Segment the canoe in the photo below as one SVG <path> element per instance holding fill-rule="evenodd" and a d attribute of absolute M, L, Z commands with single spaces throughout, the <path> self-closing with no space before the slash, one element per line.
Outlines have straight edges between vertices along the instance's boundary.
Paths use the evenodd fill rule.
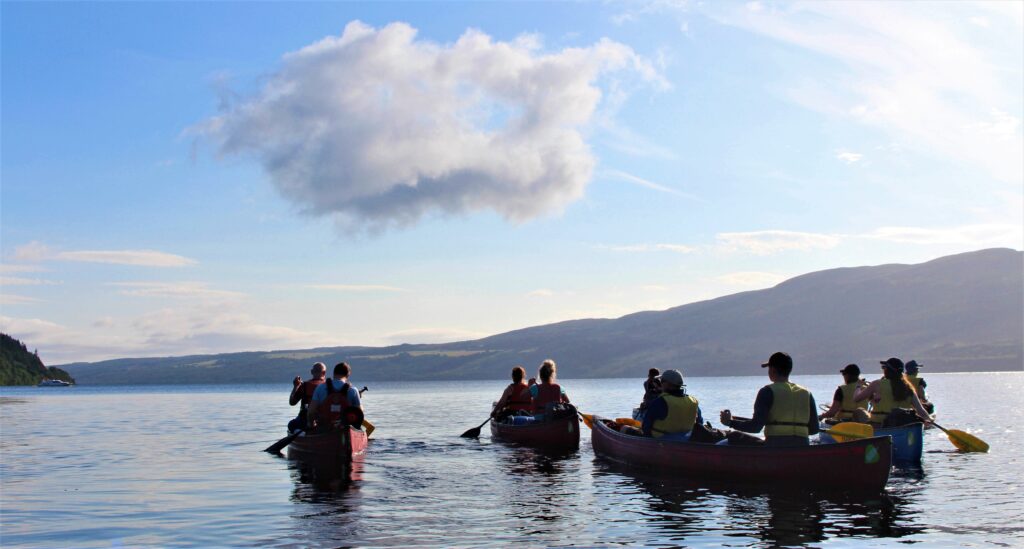
<path fill-rule="evenodd" d="M 899 427 L 874 429 L 874 436 L 888 436 L 892 438 L 893 461 L 898 463 L 917 464 L 922 461 L 923 449 L 924 427 L 923 423 L 914 423 Z M 827 433 L 819 433 L 820 442 L 833 444 L 836 440 Z"/>
<path fill-rule="evenodd" d="M 757 485 L 815 491 L 858 491 L 881 492 L 888 480 L 892 462 L 891 437 L 876 437 L 843 443 L 804 446 L 800 447 L 724 446 L 703 443 L 660 441 L 656 439 L 623 434 L 605 425 L 603 421 L 595 421 L 592 430 L 592 443 L 596 454 L 604 458 L 632 466 L 695 479 L 734 484 Z"/>
<path fill-rule="evenodd" d="M 322 460 L 329 460 L 339 462 L 350 462 L 354 456 L 362 455 L 367 448 L 368 440 L 366 432 L 360 429 L 348 427 L 337 429 L 328 433 L 312 434 L 303 434 L 295 438 L 288 447 L 290 456 L 301 457 L 312 457 Z"/>
<path fill-rule="evenodd" d="M 574 410 L 571 415 L 567 414 L 563 417 L 520 425 L 494 421 L 490 423 L 492 439 L 521 444 L 542 449 L 569 449 L 578 447 L 580 439 L 580 421 Z"/>

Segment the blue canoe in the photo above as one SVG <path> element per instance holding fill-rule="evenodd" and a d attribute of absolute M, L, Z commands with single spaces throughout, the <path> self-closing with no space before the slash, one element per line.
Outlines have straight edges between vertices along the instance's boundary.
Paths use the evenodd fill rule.
<path fill-rule="evenodd" d="M 923 451 L 923 423 L 913 423 L 901 427 L 883 428 L 874 430 L 874 436 L 888 436 L 892 438 L 893 463 L 916 464 L 921 463 Z M 821 443 L 832 443 L 836 441 L 828 434 L 823 432 L 818 435 Z"/>

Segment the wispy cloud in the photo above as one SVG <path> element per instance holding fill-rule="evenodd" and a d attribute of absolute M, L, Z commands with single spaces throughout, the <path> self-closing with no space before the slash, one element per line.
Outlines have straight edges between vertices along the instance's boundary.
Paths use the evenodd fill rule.
<path fill-rule="evenodd" d="M 235 298 L 245 297 L 245 293 L 210 288 L 207 283 L 199 282 L 120 282 L 118 283 L 108 283 L 109 286 L 123 288 L 120 293 L 127 296 L 165 298 Z"/>
<path fill-rule="evenodd" d="M 44 272 L 47 270 L 38 265 L 20 264 L 0 264 L 0 273 L 15 273 L 38 272 Z"/>
<path fill-rule="evenodd" d="M 847 164 L 853 164 L 861 160 L 863 156 L 862 154 L 843 150 L 845 151 L 838 151 L 835 156 L 839 160 Z"/>
<path fill-rule="evenodd" d="M 0 295 L 0 305 L 21 305 L 41 302 L 41 300 L 31 297 L 4 293 Z"/>
<path fill-rule="evenodd" d="M 716 235 L 716 247 L 721 250 L 729 252 L 744 252 L 756 255 L 768 255 L 780 252 L 793 250 L 802 251 L 817 249 L 829 249 L 838 246 L 842 240 L 842 235 L 837 235 L 775 230 L 723 233 Z"/>
<path fill-rule="evenodd" d="M 634 185 L 653 190 L 697 201 L 703 201 L 694 195 L 657 183 L 648 180 L 619 170 L 607 170 L 603 173 L 609 177 L 625 181 Z"/>
<path fill-rule="evenodd" d="M 314 284 L 306 286 L 313 289 L 333 291 L 344 292 L 355 292 L 359 293 L 374 292 L 407 292 L 411 290 L 398 287 L 385 285 L 367 285 L 345 284 Z"/>
<path fill-rule="evenodd" d="M 24 286 L 47 285 L 56 285 L 61 283 L 43 279 L 33 278 L 0 276 L 0 287 L 5 286 Z"/>
<path fill-rule="evenodd" d="M 617 252 L 636 253 L 661 252 L 664 251 L 685 254 L 696 252 L 698 248 L 691 246 L 681 244 L 661 243 L 654 243 L 652 244 L 609 245 L 601 245 L 596 248 Z"/>
<path fill-rule="evenodd" d="M 183 267 L 197 264 L 195 260 L 183 256 L 152 250 L 96 250 L 62 251 L 53 249 L 39 242 L 34 241 L 16 248 L 13 256 L 16 261 L 34 262 L 55 261 L 100 263 L 151 267 Z"/>

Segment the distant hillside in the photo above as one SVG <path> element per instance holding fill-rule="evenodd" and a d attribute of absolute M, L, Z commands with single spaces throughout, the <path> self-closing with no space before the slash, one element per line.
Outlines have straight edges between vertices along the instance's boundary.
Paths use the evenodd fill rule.
<path fill-rule="evenodd" d="M 35 353 L 29 352 L 26 346 L 20 341 L 5 334 L 0 333 L 0 385 L 36 385 L 44 378 L 73 382 L 75 381 L 65 370 L 53 367 L 47 368 Z"/>
<path fill-rule="evenodd" d="M 562 378 L 643 376 L 649 367 L 679 368 L 691 376 L 760 374 L 759 364 L 775 350 L 784 350 L 793 355 L 798 373 L 835 373 L 841 366 L 854 361 L 872 374 L 878 361 L 894 355 L 924 363 L 926 372 L 1024 370 L 1024 252 L 1007 249 L 992 249 L 944 257 L 917 265 L 900 264 L 827 270 L 796 277 L 769 289 L 746 292 L 660 311 L 639 312 L 616 319 L 585 319 L 527 328 L 472 341 L 433 345 L 404 345 L 381 348 L 353 347 L 140 359 L 126 359 L 65 365 L 84 384 L 287 382 L 292 376 L 306 374 L 312 361 L 331 363 L 344 359 L 354 366 L 356 380 L 381 380 L 478 379 L 505 378 L 512 365 L 523 364 L 531 371 L 545 358 L 555 358 Z"/>

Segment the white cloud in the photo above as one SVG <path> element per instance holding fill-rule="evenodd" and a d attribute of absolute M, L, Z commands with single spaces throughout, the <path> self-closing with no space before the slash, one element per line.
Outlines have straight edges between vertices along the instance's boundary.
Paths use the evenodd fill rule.
<path fill-rule="evenodd" d="M 608 170 L 606 173 L 608 176 L 623 180 L 635 185 L 665 193 L 674 195 L 694 200 L 700 200 L 695 196 L 670 187 L 665 186 L 631 174 L 617 170 Z"/>
<path fill-rule="evenodd" d="M 998 180 L 1019 183 L 1024 175 L 1024 139 L 1020 133 L 1022 44 L 1020 2 L 971 3 L 953 2 L 804 2 L 766 6 L 754 11 L 732 3 L 704 3 L 704 10 L 716 20 L 805 50 L 833 61 L 831 71 L 818 75 L 812 80 L 784 83 L 790 87 L 790 99 L 808 108 L 880 129 L 911 148 L 980 168 Z M 983 21 L 992 26 L 989 30 L 978 26 Z"/>
<path fill-rule="evenodd" d="M 98 250 L 64 251 L 55 250 L 39 242 L 34 241 L 16 248 L 14 254 L 14 259 L 18 261 L 34 262 L 53 261 L 84 262 L 156 267 L 182 267 L 196 264 L 195 260 L 178 255 L 152 250 Z"/>
<path fill-rule="evenodd" d="M 605 249 L 616 252 L 640 253 L 666 251 L 683 254 L 689 254 L 698 250 L 694 247 L 680 244 L 660 243 L 652 244 L 614 245 L 607 245 L 597 246 L 601 249 Z"/>
<path fill-rule="evenodd" d="M 43 272 L 47 270 L 37 265 L 13 264 L 0 264 L 0 273 L 15 273 L 38 272 Z"/>
<path fill-rule="evenodd" d="M 536 35 L 507 42 L 497 41 L 477 30 L 467 30 L 455 43 L 444 45 L 417 39 L 417 30 L 401 22 L 376 29 L 358 21 L 348 24 L 340 36 L 331 36 L 283 57 L 283 63 L 258 94 L 227 107 L 221 114 L 192 129 L 215 142 L 223 154 L 253 153 L 281 193 L 311 215 L 329 215 L 346 227 L 371 230 L 413 224 L 429 213 L 458 214 L 490 209 L 517 223 L 560 208 L 580 197 L 590 179 L 595 162 L 583 135 L 604 95 L 599 83 L 614 73 L 625 71 L 629 78 L 662 87 L 665 82 L 649 62 L 624 45 L 604 38 L 587 48 L 567 48 L 551 53 L 541 51 Z"/>
<path fill-rule="evenodd" d="M 836 153 L 836 158 L 841 161 L 847 164 L 853 164 L 861 160 L 863 156 L 862 154 L 848 151 L 840 151 Z"/>
<path fill-rule="evenodd" d="M 212 289 L 207 283 L 199 282 L 122 282 L 107 284 L 115 287 L 124 288 L 120 293 L 127 296 L 166 298 L 234 298 L 245 297 L 243 293 L 233 291 Z"/>
<path fill-rule="evenodd" d="M 0 287 L 7 286 L 45 285 L 55 285 L 60 283 L 43 279 L 32 278 L 0 276 Z"/>
<path fill-rule="evenodd" d="M 408 292 L 409 290 L 398 287 L 383 285 L 363 285 L 341 284 L 316 284 L 307 286 L 310 288 L 322 290 L 349 292 Z"/>
<path fill-rule="evenodd" d="M 20 305 L 40 302 L 40 299 L 12 294 L 0 294 L 0 305 Z"/>
<path fill-rule="evenodd" d="M 745 252 L 757 255 L 768 255 L 780 252 L 793 250 L 804 251 L 816 249 L 830 249 L 836 247 L 842 241 L 842 235 L 836 235 L 775 230 L 766 231 L 723 233 L 716 234 L 717 246 L 720 250 L 731 252 Z"/>
<path fill-rule="evenodd" d="M 764 288 L 773 286 L 785 280 L 788 277 L 776 273 L 749 271 L 747 272 L 735 272 L 719 276 L 716 280 L 733 286 L 752 287 Z"/>

